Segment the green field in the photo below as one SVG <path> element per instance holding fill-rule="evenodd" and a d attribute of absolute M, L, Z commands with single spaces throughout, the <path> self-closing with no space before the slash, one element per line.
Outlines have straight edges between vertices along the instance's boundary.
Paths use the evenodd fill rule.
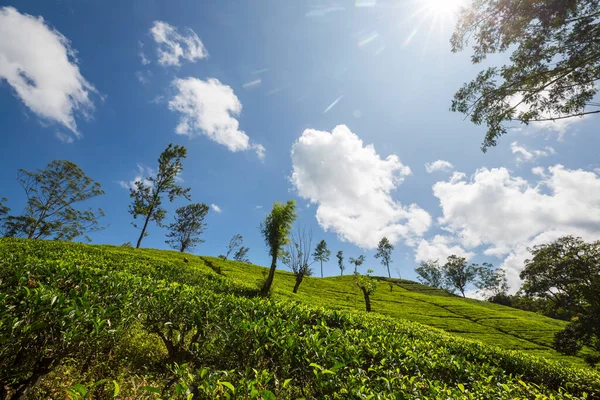
<path fill-rule="evenodd" d="M 263 278 L 266 268 L 167 251 L 0 238 L 0 398 L 16 398 L 19 389 L 30 399 L 64 398 L 181 399 L 600 399 L 600 375 L 575 358 L 562 357 L 549 347 L 553 335 L 564 323 L 530 313 L 462 298 L 409 281 L 395 281 L 381 282 L 373 298 L 373 313 L 362 312 L 362 298 L 349 277 L 305 279 L 297 295 L 292 295 L 293 275 L 283 271 L 277 273 L 271 299 L 256 297 L 256 286 Z"/>

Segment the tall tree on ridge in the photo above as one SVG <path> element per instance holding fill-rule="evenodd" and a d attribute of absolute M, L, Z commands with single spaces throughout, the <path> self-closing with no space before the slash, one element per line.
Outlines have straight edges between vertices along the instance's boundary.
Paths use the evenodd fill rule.
<path fill-rule="evenodd" d="M 323 262 L 328 262 L 331 254 L 331 252 L 327 247 L 326 241 L 325 240 L 321 240 L 318 244 L 313 254 L 314 260 L 320 262 L 321 279 L 322 277 L 323 279 Z"/>
<path fill-rule="evenodd" d="M 275 202 L 272 210 L 266 217 L 263 223 L 261 223 L 261 232 L 266 244 L 269 249 L 269 254 L 272 260 L 269 273 L 261 289 L 261 294 L 265 296 L 269 294 L 273 281 L 279 255 L 281 250 L 289 241 L 289 234 L 291 230 L 292 224 L 296 218 L 295 205 L 295 200 L 290 200 L 286 203 Z"/>
<path fill-rule="evenodd" d="M 293 289 L 293 293 L 297 293 L 299 287 L 305 276 L 311 276 L 312 274 L 311 264 L 316 261 L 310 262 L 312 242 L 312 233 L 310 230 L 302 229 L 303 230 L 298 229 L 296 235 L 292 232 L 290 235 L 290 241 L 286 244 L 285 249 L 281 251 L 280 256 L 281 261 L 292 271 L 296 279 L 295 284 Z"/>
<path fill-rule="evenodd" d="M 146 230 L 149 222 L 154 221 L 160 226 L 166 215 L 166 211 L 162 206 L 162 201 L 163 195 L 167 196 L 171 203 L 178 197 L 183 197 L 190 201 L 189 193 L 190 189 L 181 187 L 178 183 L 177 178 L 183 169 L 182 159 L 186 158 L 187 150 L 184 146 L 176 145 L 175 146 L 171 143 L 161 154 L 158 160 L 158 172 L 153 176 L 148 177 L 146 180 L 140 180 L 135 182 L 135 187 L 130 189 L 130 196 L 133 200 L 129 208 L 129 212 L 136 220 L 138 216 L 142 216 L 144 221 L 141 228 L 141 232 L 135 248 L 140 248 L 143 239 L 147 234 Z M 138 224 L 132 223 L 137 228 L 139 228 Z"/>
<path fill-rule="evenodd" d="M 100 208 L 96 211 L 89 209 L 82 211 L 72 205 L 104 194 L 100 184 L 89 177 L 74 163 L 64 160 L 55 160 L 48 164 L 46 169 L 38 169 L 36 173 L 20 169 L 17 179 L 24 190 L 27 200 L 23 215 L 6 217 L 5 226 L 6 236 L 21 237 L 32 239 L 39 239 L 50 238 L 69 241 L 84 235 L 88 232 L 100 230 L 97 219 L 105 215 Z M 85 236 L 86 240 L 91 241 L 89 237 Z"/>
<path fill-rule="evenodd" d="M 358 271 L 358 266 L 359 268 L 361 264 L 362 265 L 365 260 L 365 256 L 363 255 L 361 255 L 357 258 L 350 257 L 349 260 L 349 262 L 355 266 L 354 269 L 354 270 L 355 275 Z"/>
<path fill-rule="evenodd" d="M 375 254 L 375 258 L 381 258 L 382 265 L 386 266 L 388 273 L 389 278 L 391 278 L 391 274 L 390 270 L 389 265 L 392 261 L 391 257 L 391 253 L 394 247 L 389 241 L 387 237 L 383 237 L 380 241 L 377 248 L 377 253 Z"/>
<path fill-rule="evenodd" d="M 338 260 L 338 268 L 339 266 L 341 277 L 343 274 L 344 269 L 345 271 L 344 260 L 343 251 L 341 250 L 339 250 L 336 255 L 336 256 Z"/>

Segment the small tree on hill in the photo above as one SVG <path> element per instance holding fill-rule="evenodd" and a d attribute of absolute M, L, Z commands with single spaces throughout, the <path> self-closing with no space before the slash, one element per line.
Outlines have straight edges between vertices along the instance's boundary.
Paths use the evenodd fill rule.
<path fill-rule="evenodd" d="M 483 295 L 486 299 L 495 298 L 506 294 L 508 290 L 508 284 L 506 276 L 506 271 L 502 269 L 495 269 L 491 263 L 483 263 L 477 270 L 477 276 L 475 280 L 474 285 L 478 288 L 478 292 Z"/>
<path fill-rule="evenodd" d="M 439 264 L 438 260 L 431 260 L 429 261 L 421 262 L 420 266 L 415 269 L 415 270 L 418 275 L 417 279 L 422 283 L 433 287 L 443 289 L 444 287 L 444 272 L 442 268 Z"/>
<path fill-rule="evenodd" d="M 6 235 L 13 237 L 22 237 L 30 239 L 43 239 L 50 238 L 69 241 L 84 235 L 88 232 L 100 230 L 97 219 L 105 215 L 101 209 L 95 211 L 91 209 L 81 211 L 73 205 L 104 194 L 100 184 L 89 177 L 75 164 L 69 161 L 61 160 L 55 160 L 48 164 L 47 168 L 33 172 L 20 169 L 17 180 L 24 190 L 27 200 L 23 214 L 19 216 L 6 216 L 5 224 Z M 86 240 L 91 241 L 89 237 L 85 236 Z M 4 213 L 9 211 L 4 207 Z"/>
<path fill-rule="evenodd" d="M 272 260 L 269 273 L 261 289 L 261 293 L 264 297 L 269 293 L 272 285 L 279 255 L 280 250 L 289 242 L 288 234 L 290 233 L 292 224 L 296 217 L 294 200 L 290 200 L 285 204 L 278 202 L 274 203 L 272 211 L 266 216 L 265 220 L 261 225 L 261 232 L 269 249 L 269 254 Z"/>
<path fill-rule="evenodd" d="M 387 237 L 383 237 L 380 241 L 377 248 L 377 252 L 375 255 L 375 259 L 381 258 L 381 264 L 387 268 L 389 278 L 391 278 L 391 274 L 389 265 L 392 261 L 391 257 L 391 253 L 394 247 L 389 241 Z"/>
<path fill-rule="evenodd" d="M 177 208 L 176 212 L 175 219 L 168 227 L 169 232 L 166 236 L 170 239 L 165 240 L 171 247 L 182 252 L 188 251 L 194 249 L 197 244 L 205 242 L 200 236 L 206 228 L 206 224 L 204 220 L 210 208 L 205 203 L 196 203 Z"/>
<path fill-rule="evenodd" d="M 231 237 L 229 244 L 227 246 L 225 255 L 220 256 L 221 259 L 227 260 L 227 259 L 231 253 L 236 252 L 237 249 L 241 246 L 243 242 L 243 238 L 241 234 L 236 234 Z"/>
<path fill-rule="evenodd" d="M 357 272 L 354 273 L 354 279 L 355 283 L 361 290 L 363 294 L 365 302 L 366 309 L 367 313 L 371 311 L 370 295 L 376 290 L 377 286 L 377 281 L 369 275 L 375 271 L 369 269 L 365 275 L 363 275 Z"/>
<path fill-rule="evenodd" d="M 291 233 L 290 241 L 286 244 L 285 249 L 281 252 L 280 257 L 281 261 L 293 272 L 296 278 L 293 293 L 296 293 L 305 276 L 311 276 L 312 272 L 310 260 L 310 254 L 312 243 L 312 232 L 304 230 L 298 230 L 296 234 Z"/>
<path fill-rule="evenodd" d="M 161 206 L 163 195 L 166 195 L 171 202 L 181 196 L 189 200 L 189 188 L 185 189 L 178 184 L 177 178 L 183 169 L 182 159 L 186 158 L 187 149 L 183 146 L 169 144 L 167 148 L 162 152 L 158 160 L 158 171 L 156 175 L 148 177 L 146 180 L 139 180 L 135 182 L 135 187 L 130 190 L 130 196 L 134 201 L 130 204 L 129 211 L 135 220 L 140 215 L 144 221 L 141 227 L 141 232 L 137 242 L 136 248 L 140 247 L 143 239 L 147 234 L 146 230 L 149 222 L 154 221 L 160 226 L 166 215 L 166 210 Z M 137 228 L 140 227 L 135 223 L 132 224 Z"/>
<path fill-rule="evenodd" d="M 339 250 L 336 255 L 336 256 L 338 260 L 338 268 L 339 266 L 341 277 L 343 274 L 344 269 L 345 271 L 344 260 L 343 251 L 341 250 Z"/>
<path fill-rule="evenodd" d="M 442 267 L 444 272 L 444 278 L 446 286 L 452 291 L 458 290 L 464 298 L 465 296 L 465 291 L 468 284 L 474 281 L 477 276 L 478 270 L 478 266 L 475 264 L 468 265 L 465 258 L 452 255 L 447 258 L 446 264 Z"/>
<path fill-rule="evenodd" d="M 365 260 L 365 256 L 363 255 L 361 255 L 357 258 L 350 257 L 349 260 L 350 264 L 354 264 L 354 273 L 357 273 L 359 268 L 361 264 L 362 265 Z"/>
<path fill-rule="evenodd" d="M 249 247 L 247 247 L 241 246 L 236 252 L 234 255 L 233 259 L 236 261 L 246 263 L 250 263 L 250 261 L 247 257 L 247 253 L 250 251 Z"/>
<path fill-rule="evenodd" d="M 318 244 L 313 254 L 314 260 L 320 262 L 320 265 L 321 277 L 323 277 L 323 262 L 328 262 L 331 254 L 331 252 L 327 247 L 326 241 L 325 240 L 321 240 Z"/>

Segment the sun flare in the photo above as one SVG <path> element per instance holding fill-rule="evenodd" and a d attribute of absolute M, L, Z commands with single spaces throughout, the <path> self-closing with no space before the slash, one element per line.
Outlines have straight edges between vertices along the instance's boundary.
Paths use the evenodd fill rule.
<path fill-rule="evenodd" d="M 432 14 L 436 16 L 450 16 L 457 13 L 460 9 L 465 4 L 465 0 L 423 0 L 422 4 L 424 8 L 428 14 Z"/>

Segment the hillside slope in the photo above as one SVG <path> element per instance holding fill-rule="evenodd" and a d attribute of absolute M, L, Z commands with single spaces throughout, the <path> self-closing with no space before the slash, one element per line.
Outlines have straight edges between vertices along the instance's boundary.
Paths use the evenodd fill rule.
<path fill-rule="evenodd" d="M 324 399 L 517 399 L 600 399 L 600 374 L 589 369 L 574 368 L 561 363 L 476 343 L 415 323 L 383 315 L 319 307 L 313 303 L 330 303 L 335 307 L 353 307 L 353 292 L 348 278 L 310 279 L 296 302 L 289 300 L 290 275 L 278 272 L 273 300 L 255 297 L 254 281 L 261 279 L 263 268 L 163 251 L 55 242 L 0 239 L 0 398 L 78 398 L 269 399 Z M 398 303 L 419 304 L 419 295 L 437 299 L 441 310 L 486 306 L 436 293 L 427 296 L 427 289 L 404 281 L 388 295 Z M 382 284 L 374 309 L 384 310 L 386 289 Z M 402 309 L 394 305 L 386 313 Z"/>

